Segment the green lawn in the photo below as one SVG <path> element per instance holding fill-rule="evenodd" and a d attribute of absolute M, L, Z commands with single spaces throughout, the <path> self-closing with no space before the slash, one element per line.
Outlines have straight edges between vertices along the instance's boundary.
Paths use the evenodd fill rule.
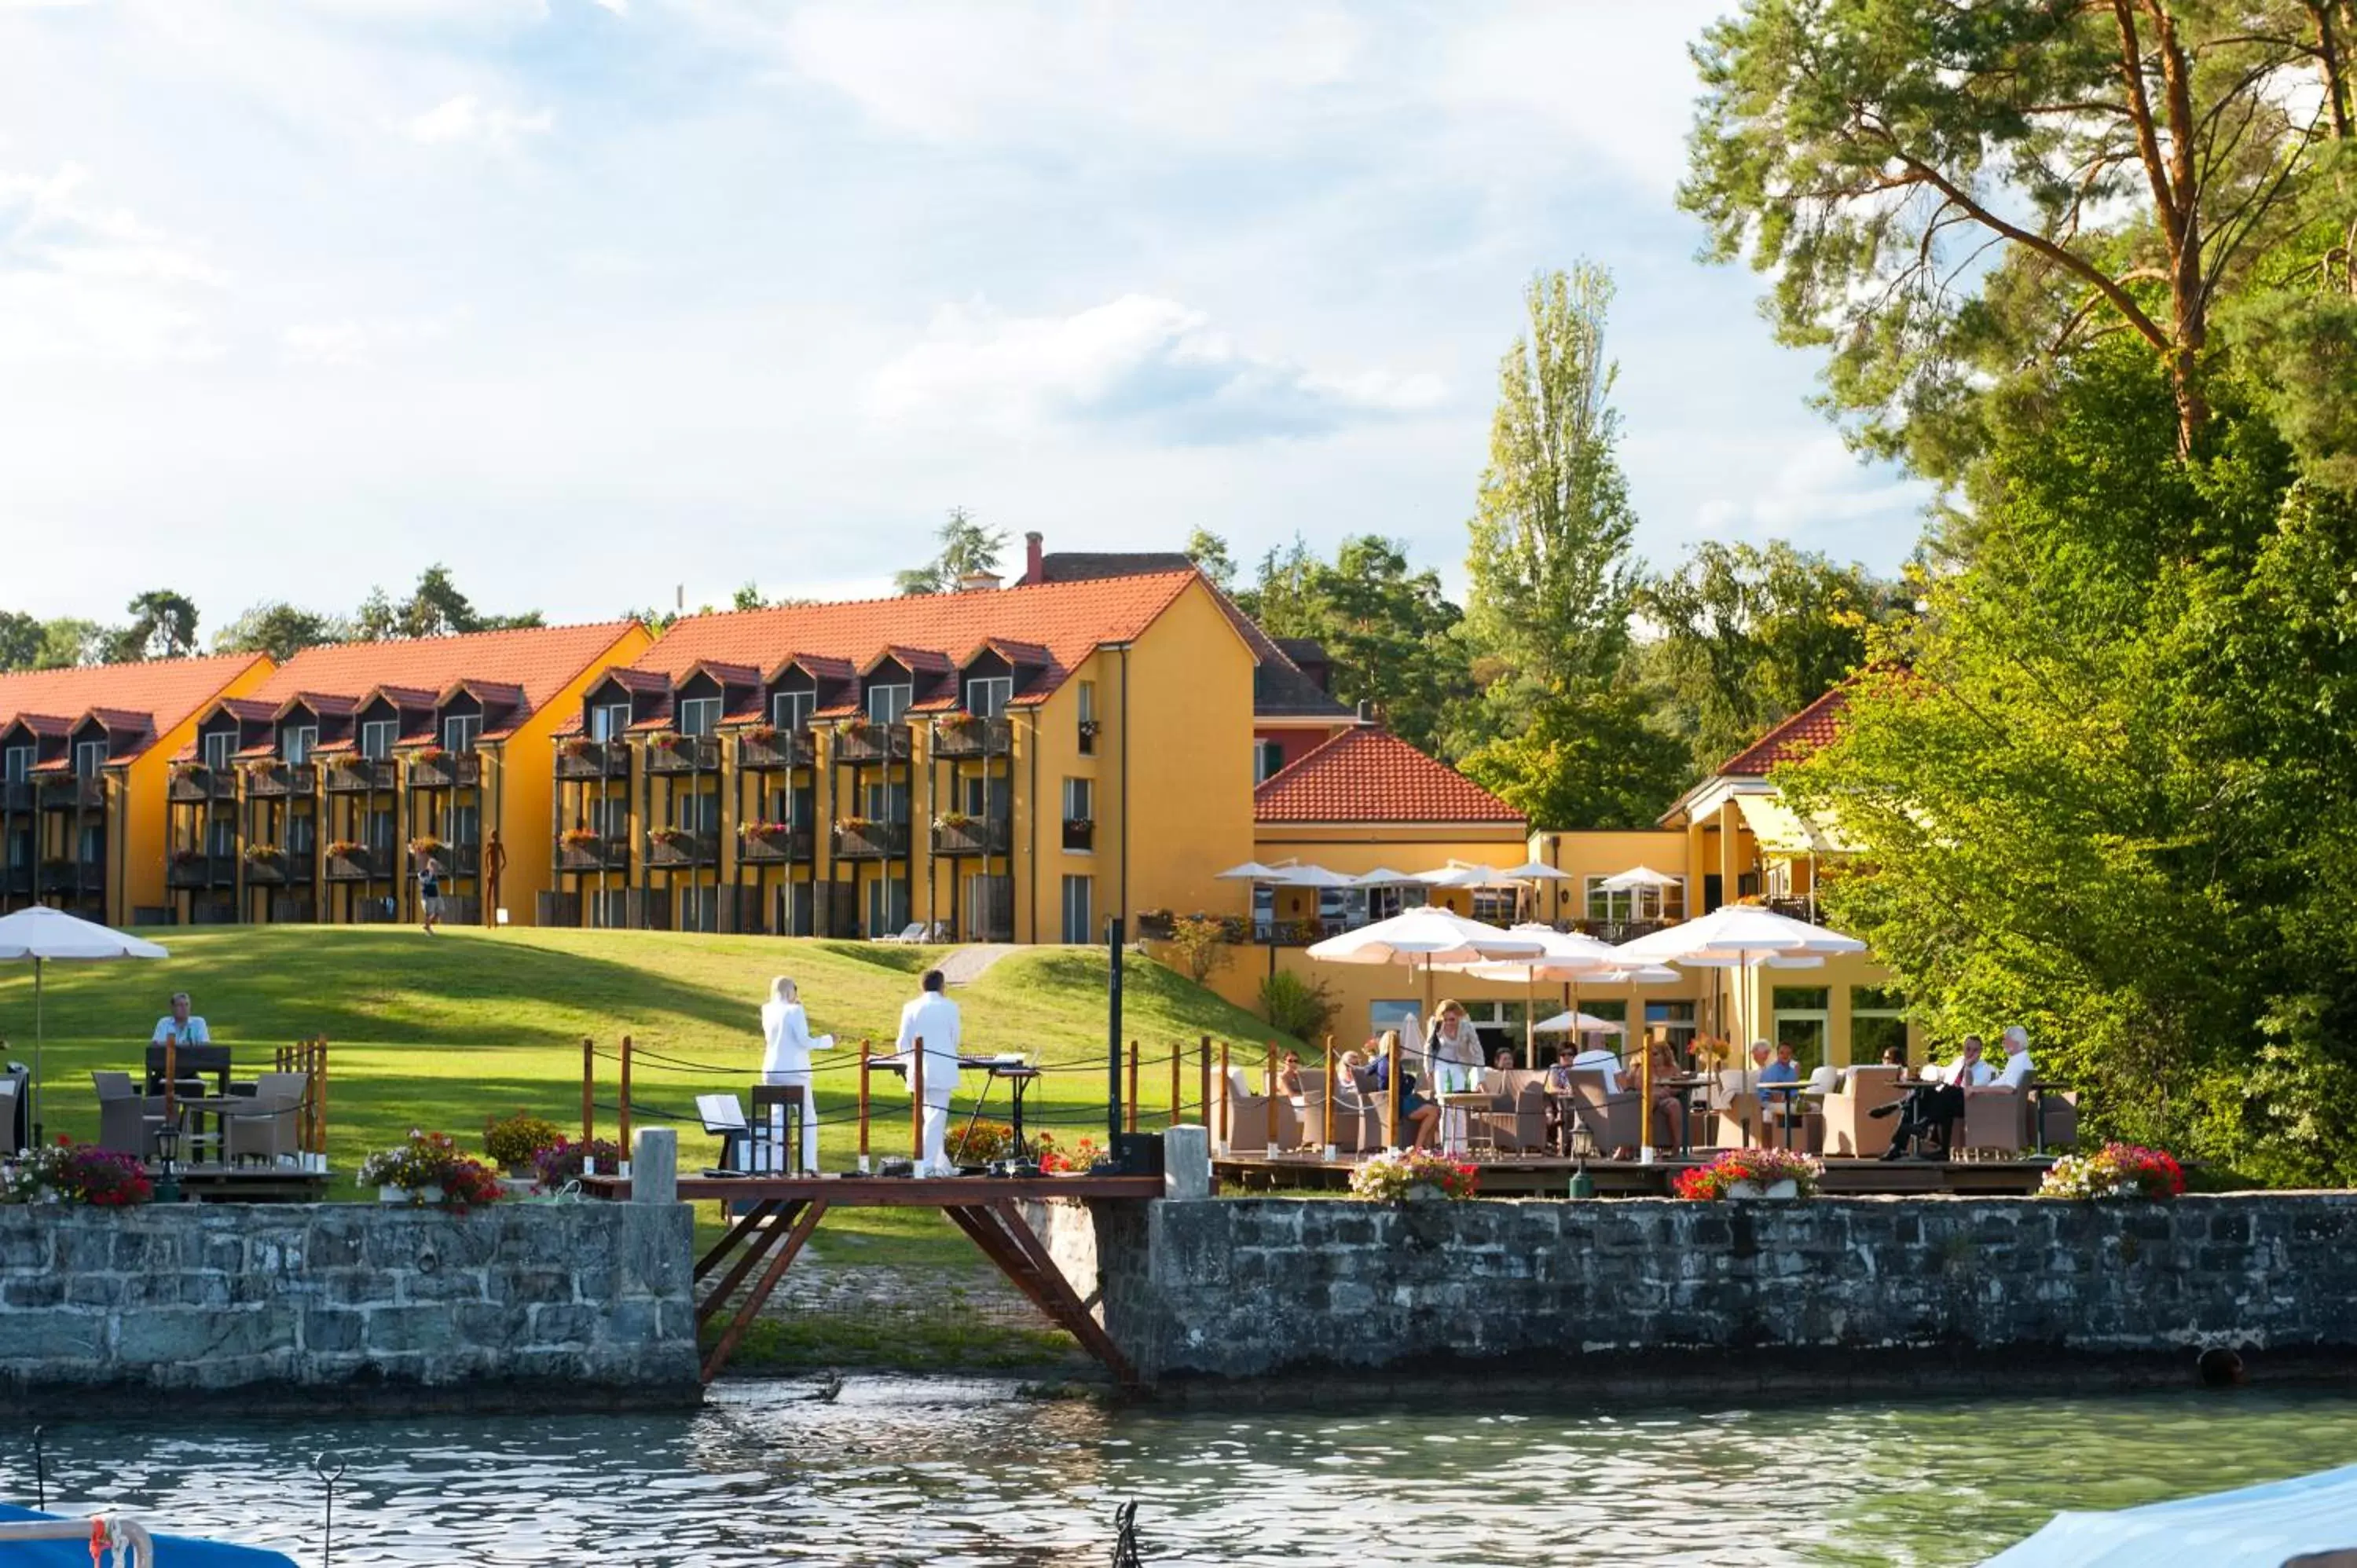
<path fill-rule="evenodd" d="M 457 930 L 429 937 L 413 929 L 253 927 L 158 932 L 173 954 L 165 961 L 48 966 L 44 1120 L 49 1132 L 95 1136 L 91 1069 L 138 1069 L 148 1033 L 173 990 L 189 990 L 218 1042 L 238 1047 L 238 1076 L 266 1069 L 274 1046 L 316 1035 L 330 1040 L 330 1161 L 340 1172 L 417 1126 L 475 1140 L 488 1119 L 524 1108 L 578 1131 L 582 1036 L 610 1051 L 626 1033 L 642 1049 L 727 1070 L 704 1074 L 642 1061 L 634 1069 L 634 1104 L 691 1113 L 695 1092 L 745 1090 L 759 1062 L 759 1007 L 775 973 L 796 978 L 814 1030 L 853 1046 L 864 1036 L 888 1048 L 899 1009 L 937 950 L 845 942 L 642 932 Z M 955 995 L 964 1014 L 968 1050 L 1021 1050 L 1044 1064 L 1098 1068 L 1044 1079 L 1028 1103 L 1044 1119 L 1100 1116 L 1104 1103 L 1105 956 L 1087 950 L 1046 948 L 1013 954 Z M 1197 1040 L 1265 1041 L 1268 1026 L 1158 964 L 1134 956 L 1125 966 L 1125 1031 L 1154 1059 L 1183 1042 L 1190 1053 L 1180 1096 L 1195 1100 Z M 969 1245 L 935 1215 L 866 1209 L 828 1218 L 819 1238 L 846 1262 L 963 1260 Z M 829 1170 L 851 1167 L 857 1071 L 845 1068 L 821 1076 L 822 1160 Z M 0 964 L 0 1037 L 10 1058 L 30 1061 L 34 1031 L 29 969 Z M 907 1100 L 896 1079 L 877 1077 L 873 1146 L 880 1155 L 908 1152 Z M 1167 1123 L 1170 1080 L 1167 1065 L 1141 1075 L 1142 1127 Z M 691 1121 L 681 1125 L 683 1169 L 716 1159 L 717 1145 Z M 616 1063 L 600 1060 L 599 1101 L 614 1103 Z M 598 1132 L 613 1135 L 614 1115 L 601 1111 Z M 1004 1089 L 993 1091 L 993 1113 L 1004 1119 Z M 1092 1128 L 1055 1127 L 1067 1143 Z"/>

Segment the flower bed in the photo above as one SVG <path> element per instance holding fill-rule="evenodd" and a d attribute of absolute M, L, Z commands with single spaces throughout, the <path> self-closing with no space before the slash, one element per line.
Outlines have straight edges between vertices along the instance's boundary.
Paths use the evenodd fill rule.
<path fill-rule="evenodd" d="M 2164 1199 L 2181 1195 L 2186 1186 L 2179 1162 L 2165 1151 L 2112 1142 L 2092 1155 L 2065 1155 L 2057 1159 L 2041 1182 L 2040 1196 L 2062 1198 Z"/>
<path fill-rule="evenodd" d="M 359 1168 L 361 1184 L 405 1193 L 411 1204 L 435 1202 L 459 1209 L 497 1200 L 502 1194 L 497 1173 L 481 1161 L 463 1152 L 450 1134 L 413 1130 L 403 1144 L 371 1155 Z"/>
<path fill-rule="evenodd" d="M 1422 1192 L 1451 1199 L 1469 1199 L 1478 1193 L 1479 1174 L 1476 1166 L 1426 1150 L 1387 1151 L 1361 1163 L 1352 1173 L 1350 1188 L 1354 1196 L 1373 1200 L 1400 1201 Z"/>
<path fill-rule="evenodd" d="M 85 1144 L 77 1145 L 61 1135 L 55 1144 L 44 1147 L 8 1165 L 0 1176 L 0 1202 L 23 1203 L 51 1201 L 114 1208 L 147 1203 L 153 1197 L 153 1184 L 136 1156 Z"/>
<path fill-rule="evenodd" d="M 1764 1195 L 1779 1183 L 1792 1183 L 1793 1196 L 1805 1197 L 1815 1193 L 1823 1165 L 1811 1156 L 1779 1149 L 1741 1149 L 1724 1152 L 1707 1165 L 1682 1170 L 1675 1181 L 1675 1196 L 1687 1200 L 1708 1201 L 1740 1196 Z"/>

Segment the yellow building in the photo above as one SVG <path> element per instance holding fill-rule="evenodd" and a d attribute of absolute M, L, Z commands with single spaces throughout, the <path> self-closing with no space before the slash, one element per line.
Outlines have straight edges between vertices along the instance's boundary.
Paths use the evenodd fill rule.
<path fill-rule="evenodd" d="M 637 658 L 651 639 L 635 620 L 306 649 L 250 689 L 212 700 L 191 725 L 170 782 L 168 839 L 175 863 L 172 918 L 190 923 L 241 921 L 382 922 L 419 918 L 420 872 L 434 867 L 453 923 L 527 922 L 548 879 L 555 728 L 576 712 L 582 691 L 610 666 Z"/>
<path fill-rule="evenodd" d="M 172 758 L 188 744 L 198 715 L 208 703 L 256 689 L 273 671 L 266 656 L 239 655 L 0 675 L 0 911 L 42 902 L 114 925 L 164 919 L 168 887 L 188 876 L 187 866 L 169 854 L 166 799 Z"/>

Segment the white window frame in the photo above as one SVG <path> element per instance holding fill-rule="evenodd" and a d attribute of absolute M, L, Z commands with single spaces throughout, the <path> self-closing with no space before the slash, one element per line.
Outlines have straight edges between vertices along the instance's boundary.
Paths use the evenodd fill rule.
<path fill-rule="evenodd" d="M 995 718 L 1003 714 L 1013 695 L 1014 682 L 1010 675 L 970 678 L 965 683 L 964 705 L 966 712 L 977 717 Z"/>
<path fill-rule="evenodd" d="M 10 782 L 23 782 L 29 779 L 37 754 L 36 747 L 29 745 L 16 745 L 0 751 L 0 780 Z"/>
<path fill-rule="evenodd" d="M 366 760 L 380 761 L 391 759 L 400 731 L 400 720 L 368 720 L 359 725 L 358 747 L 360 756 Z"/>
<path fill-rule="evenodd" d="M 1081 821 L 1094 822 L 1093 799 L 1093 779 L 1074 776 L 1064 778 L 1062 790 L 1062 821 L 1067 822 Z M 1083 809 L 1075 811 L 1076 804 Z"/>
<path fill-rule="evenodd" d="M 1264 782 L 1285 766 L 1286 759 L 1283 754 L 1283 742 L 1266 737 L 1254 737 L 1254 784 Z M 1272 762 L 1272 752 L 1275 758 Z"/>
<path fill-rule="evenodd" d="M 589 737 L 601 743 L 620 739 L 629 729 L 630 722 L 630 708 L 629 703 L 598 703 L 589 710 Z"/>
<path fill-rule="evenodd" d="M 724 700 L 719 697 L 701 697 L 683 700 L 678 703 L 677 726 L 680 735 L 691 736 L 708 736 L 715 733 L 722 716 Z"/>
<path fill-rule="evenodd" d="M 871 722 L 883 725 L 898 724 L 912 703 L 913 696 L 913 682 L 868 686 L 864 693 L 863 707 Z"/>
<path fill-rule="evenodd" d="M 75 777 L 83 779 L 101 778 L 111 747 L 106 740 L 90 741 L 77 741 L 74 746 L 73 767 Z"/>
<path fill-rule="evenodd" d="M 202 738 L 203 765 L 209 769 L 218 771 L 230 768 L 239 737 L 234 731 L 210 733 Z"/>
<path fill-rule="evenodd" d="M 311 755 L 318 744 L 318 730 L 316 725 L 290 726 L 285 733 L 285 761 L 291 766 L 300 766 L 308 762 Z"/>
<path fill-rule="evenodd" d="M 474 750 L 483 728 L 482 715 L 479 714 L 451 715 L 445 718 L 443 725 L 444 748 L 456 753 L 468 753 Z"/>
<path fill-rule="evenodd" d="M 815 707 L 816 694 L 815 691 L 786 691 L 774 693 L 771 700 L 771 723 L 774 727 L 788 734 L 799 734 L 806 731 Z"/>
<path fill-rule="evenodd" d="M 1083 680 L 1077 683 L 1078 720 L 1082 723 L 1092 722 L 1097 718 L 1095 699 L 1096 682 L 1092 680 Z"/>
<path fill-rule="evenodd" d="M 1684 919 L 1686 882 L 1683 878 L 1671 886 L 1648 890 L 1632 888 L 1608 890 L 1601 886 L 1608 875 L 1592 874 L 1584 878 L 1582 917 L 1589 920 L 1627 924 L 1646 920 L 1674 922 Z M 1649 899 L 1642 896 L 1648 892 L 1652 895 Z"/>
<path fill-rule="evenodd" d="M 1062 877 L 1060 905 L 1062 925 L 1062 939 L 1066 943 L 1089 946 L 1094 942 L 1093 875 L 1067 874 Z"/>

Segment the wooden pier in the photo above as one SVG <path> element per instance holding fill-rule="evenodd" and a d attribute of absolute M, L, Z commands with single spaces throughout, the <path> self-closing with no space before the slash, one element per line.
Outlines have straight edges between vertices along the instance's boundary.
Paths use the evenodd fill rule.
<path fill-rule="evenodd" d="M 1822 1196 L 2028 1196 L 2035 1193 L 2052 1161 L 2048 1158 L 1978 1161 L 1886 1161 L 1825 1158 L 1819 1186 Z M 1345 1159 L 1329 1162 L 1307 1155 L 1214 1155 L 1215 1184 L 1225 1192 L 1347 1191 L 1355 1162 Z M 1481 1197 L 1565 1197 L 1579 1161 L 1555 1156 L 1475 1161 Z M 1671 1156 L 1656 1162 L 1590 1159 L 1584 1163 L 1598 1197 L 1670 1197 L 1679 1172 L 1709 1163 L 1705 1158 Z"/>

